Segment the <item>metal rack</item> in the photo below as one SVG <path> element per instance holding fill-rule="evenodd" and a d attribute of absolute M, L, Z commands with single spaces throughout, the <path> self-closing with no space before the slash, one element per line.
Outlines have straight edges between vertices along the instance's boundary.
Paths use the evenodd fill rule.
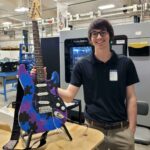
<path fill-rule="evenodd" d="M 19 49 L 20 47 L 19 58 L 19 63 L 21 64 L 25 64 L 26 70 L 30 72 L 30 71 L 33 67 L 34 65 L 35 67 L 35 59 L 33 51 L 33 44 L 20 44 Z"/>

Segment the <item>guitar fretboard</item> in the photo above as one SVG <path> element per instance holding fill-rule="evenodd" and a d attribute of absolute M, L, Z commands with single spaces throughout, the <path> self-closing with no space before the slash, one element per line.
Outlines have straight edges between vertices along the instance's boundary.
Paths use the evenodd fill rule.
<path fill-rule="evenodd" d="M 36 21 L 32 21 L 33 36 L 34 46 L 34 52 L 36 65 L 37 75 L 37 82 L 43 81 L 45 77 L 44 75 L 43 64 L 43 60 L 41 52 L 41 46 L 39 37 L 38 22 Z"/>

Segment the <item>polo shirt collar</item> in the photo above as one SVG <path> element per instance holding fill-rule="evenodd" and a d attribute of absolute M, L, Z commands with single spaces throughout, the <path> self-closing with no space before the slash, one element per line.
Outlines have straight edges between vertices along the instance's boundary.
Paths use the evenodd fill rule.
<path fill-rule="evenodd" d="M 92 64 L 98 64 L 96 63 L 105 64 L 111 64 L 116 63 L 116 62 L 118 58 L 117 54 L 112 50 L 111 49 L 112 54 L 111 58 L 106 62 L 105 63 L 99 60 L 95 57 L 94 52 L 91 54 L 91 60 Z"/>

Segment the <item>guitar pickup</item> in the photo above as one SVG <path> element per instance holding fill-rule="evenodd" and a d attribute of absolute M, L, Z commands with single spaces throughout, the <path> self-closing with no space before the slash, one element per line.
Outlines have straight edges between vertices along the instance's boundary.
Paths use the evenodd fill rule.
<path fill-rule="evenodd" d="M 39 87 L 37 88 L 42 87 L 46 87 L 48 85 L 46 83 L 42 83 L 40 84 L 36 84 L 36 87 Z"/>
<path fill-rule="evenodd" d="M 49 94 L 48 92 L 41 92 L 36 94 L 38 95 L 36 96 L 45 96 Z"/>
<path fill-rule="evenodd" d="M 50 102 L 48 101 L 38 101 L 38 104 L 44 104 L 42 105 L 50 104 Z"/>
<path fill-rule="evenodd" d="M 39 107 L 39 113 L 45 113 L 52 112 L 52 108 L 49 106 L 41 106 L 43 107 Z"/>

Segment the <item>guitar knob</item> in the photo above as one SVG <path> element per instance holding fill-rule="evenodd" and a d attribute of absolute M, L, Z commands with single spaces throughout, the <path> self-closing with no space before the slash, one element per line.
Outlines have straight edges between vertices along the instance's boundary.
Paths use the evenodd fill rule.
<path fill-rule="evenodd" d="M 63 106 L 61 106 L 61 110 L 64 111 L 65 109 L 65 107 Z"/>
<path fill-rule="evenodd" d="M 60 103 L 56 103 L 56 106 L 59 107 L 60 107 Z"/>
<path fill-rule="evenodd" d="M 62 119 L 65 117 L 60 113 L 61 112 L 56 111 L 54 113 L 55 117 Z"/>

